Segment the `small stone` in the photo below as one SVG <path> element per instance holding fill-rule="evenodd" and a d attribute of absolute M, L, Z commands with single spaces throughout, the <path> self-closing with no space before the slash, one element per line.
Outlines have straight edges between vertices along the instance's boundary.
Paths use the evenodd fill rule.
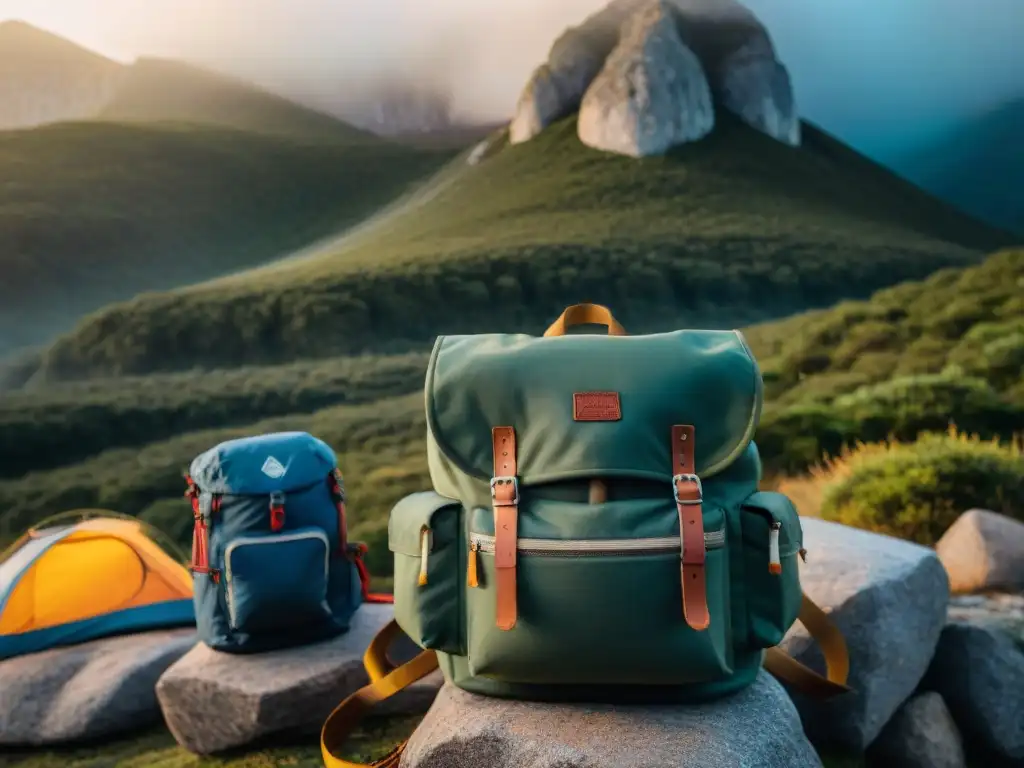
<path fill-rule="evenodd" d="M 974 744 L 1003 758 L 1024 762 L 1024 655 L 1007 634 L 977 626 L 955 623 L 944 628 L 922 688 L 940 693 L 969 746 Z"/>
<path fill-rule="evenodd" d="M 958 728 L 941 696 L 933 692 L 926 692 L 915 696 L 902 705 L 871 746 L 869 753 L 872 765 L 889 766 L 896 768 L 962 768 L 966 765 L 962 741 Z"/>
<path fill-rule="evenodd" d="M 948 573 L 952 591 L 960 593 L 987 590 L 1024 590 L 1024 524 L 1008 516 L 986 510 L 972 509 L 959 516 L 937 543 L 935 549 Z"/>

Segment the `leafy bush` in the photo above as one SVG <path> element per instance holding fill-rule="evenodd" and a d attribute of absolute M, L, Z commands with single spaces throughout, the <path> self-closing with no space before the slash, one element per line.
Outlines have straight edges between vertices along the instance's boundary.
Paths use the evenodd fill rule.
<path fill-rule="evenodd" d="M 145 445 L 192 431 L 247 424 L 274 416 L 309 413 L 334 405 L 367 403 L 421 390 L 427 363 L 427 352 L 393 356 L 342 358 L 281 366 L 97 380 L 14 392 L 0 397 L 0 478 L 67 465 L 113 448 Z"/>
<path fill-rule="evenodd" d="M 825 455 L 837 455 L 845 445 L 855 438 L 857 427 L 856 423 L 840 415 L 830 405 L 811 403 L 785 409 L 767 410 L 754 437 L 766 471 L 771 474 L 790 474 L 804 471 L 817 462 Z"/>
<path fill-rule="evenodd" d="M 937 374 L 949 368 L 948 373 L 984 379 L 1000 395 L 1016 388 L 1024 375 L 1024 321 L 1022 317 L 1024 282 L 1024 248 L 998 252 L 976 267 L 942 270 L 921 282 L 909 282 L 877 292 L 869 301 L 844 303 L 824 311 L 818 311 L 748 328 L 747 338 L 770 378 L 765 387 L 771 401 L 789 405 L 808 398 L 830 400 L 863 387 L 898 377 Z"/>
<path fill-rule="evenodd" d="M 837 398 L 833 404 L 836 411 L 857 425 L 855 433 L 860 441 L 870 442 L 892 437 L 905 440 L 927 431 L 944 431 L 952 424 L 965 431 L 986 438 L 1001 436 L 1006 437 L 1024 429 L 1024 410 L 1009 403 L 983 379 L 965 376 L 957 370 L 949 370 L 941 374 L 901 377 L 861 388 L 850 394 Z"/>
<path fill-rule="evenodd" d="M 926 545 L 933 545 L 962 512 L 973 507 L 982 507 L 1024 519 L 1024 450 L 1020 441 L 1009 442 L 987 441 L 951 431 L 947 434 L 929 433 L 911 443 L 891 442 L 859 445 L 813 473 L 824 487 L 821 516 L 826 519 L 910 540 Z"/>

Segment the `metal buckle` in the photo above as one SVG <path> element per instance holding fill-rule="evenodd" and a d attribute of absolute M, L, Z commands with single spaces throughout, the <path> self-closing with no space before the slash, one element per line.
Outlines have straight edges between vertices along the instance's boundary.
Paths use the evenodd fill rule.
<path fill-rule="evenodd" d="M 491 478 L 490 485 L 492 499 L 496 500 L 496 486 L 499 484 L 505 484 L 512 483 L 514 493 L 512 500 L 502 502 L 502 504 L 513 505 L 518 505 L 520 499 L 518 481 L 516 476 L 499 476 Z"/>
<path fill-rule="evenodd" d="M 672 479 L 673 495 L 675 502 L 682 505 L 697 505 L 702 503 L 703 499 L 703 494 L 701 480 L 696 474 L 683 473 L 674 475 Z M 681 499 L 679 495 L 679 482 L 692 482 L 696 484 L 698 495 L 698 499 Z"/>

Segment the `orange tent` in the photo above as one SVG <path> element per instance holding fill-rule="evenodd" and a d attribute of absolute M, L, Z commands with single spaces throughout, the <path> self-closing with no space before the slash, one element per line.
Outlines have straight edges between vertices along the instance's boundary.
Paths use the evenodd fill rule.
<path fill-rule="evenodd" d="M 49 519 L 29 531 L 0 558 L 0 659 L 116 634 L 124 634 L 162 627 L 195 625 L 191 577 L 187 569 L 156 541 L 160 536 L 141 521 L 104 512 L 75 512 Z"/>

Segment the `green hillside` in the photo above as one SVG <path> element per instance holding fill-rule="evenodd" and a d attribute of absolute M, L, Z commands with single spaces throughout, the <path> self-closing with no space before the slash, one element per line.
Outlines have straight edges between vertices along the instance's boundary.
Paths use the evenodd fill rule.
<path fill-rule="evenodd" d="M 191 513 L 181 497 L 182 473 L 195 455 L 222 440 L 270 431 L 303 429 L 322 437 L 337 450 L 349 492 L 355 533 L 373 544 L 372 567 L 384 575 L 390 568 L 385 539 L 387 511 L 403 494 L 429 487 L 421 388 L 425 363 L 421 354 L 391 358 L 360 358 L 192 377 L 160 376 L 55 387 L 8 397 L 0 430 L 15 437 L 0 447 L 2 462 L 21 460 L 29 473 L 0 480 L 0 539 L 9 538 L 33 521 L 65 508 L 101 506 L 144 516 L 187 544 Z M 1005 437 L 1024 430 L 1024 250 L 1001 252 L 972 268 L 943 271 L 923 282 L 910 282 L 878 292 L 872 298 L 753 327 L 746 331 L 764 371 L 768 403 L 756 438 L 768 475 L 798 472 L 846 444 L 894 435 L 908 440 L 923 431 L 945 430 L 950 420 L 966 431 Z"/>
<path fill-rule="evenodd" d="M 312 142 L 212 126 L 169 126 L 85 122 L 0 133 L 0 311 L 0 355 L 11 348 L 43 342 L 73 326 L 85 313 L 143 292 L 192 283 L 270 260 L 364 218 L 449 158 L 452 152 L 419 150 L 383 142 Z"/>
<path fill-rule="evenodd" d="M 53 345 L 45 357 L 43 375 L 49 379 L 206 366 L 234 366 L 423 345 L 440 332 L 469 332 L 494 328 L 535 330 L 567 304 L 586 299 L 614 305 L 628 328 L 642 331 L 684 322 L 719 325 L 752 322 L 861 295 L 903 279 L 920 278 L 942 266 L 973 263 L 1008 238 L 959 214 L 809 126 L 804 148 L 791 149 L 726 118 L 710 138 L 663 156 L 638 160 L 600 153 L 579 144 L 571 117 L 524 145 L 497 148 L 489 159 L 473 167 L 465 165 L 425 203 L 395 217 L 351 246 L 321 257 L 219 281 L 216 285 L 148 296 L 103 310 Z"/>
<path fill-rule="evenodd" d="M 904 283 L 878 292 L 867 302 L 845 302 L 831 308 L 748 329 L 747 336 L 763 369 L 768 409 L 757 441 L 777 471 L 800 471 L 824 452 L 834 455 L 842 445 L 858 440 L 910 439 L 923 430 L 944 431 L 951 423 L 967 433 L 1006 438 L 1024 431 L 1024 249 L 1000 252 L 974 268 L 941 270 L 924 281 Z"/>
<path fill-rule="evenodd" d="M 1024 143 L 1020 140 L 1024 133 L 1024 97 L 1004 105 L 970 121 L 939 141 L 911 157 L 899 160 L 894 165 L 916 183 L 983 220 L 1024 235 Z"/>
<path fill-rule="evenodd" d="M 112 121 L 160 121 L 191 122 L 285 135 L 292 139 L 317 139 L 377 142 L 376 137 L 324 114 L 302 106 L 242 81 L 178 61 L 149 58 L 142 58 L 129 67 L 114 97 L 97 115 L 98 119 Z"/>

